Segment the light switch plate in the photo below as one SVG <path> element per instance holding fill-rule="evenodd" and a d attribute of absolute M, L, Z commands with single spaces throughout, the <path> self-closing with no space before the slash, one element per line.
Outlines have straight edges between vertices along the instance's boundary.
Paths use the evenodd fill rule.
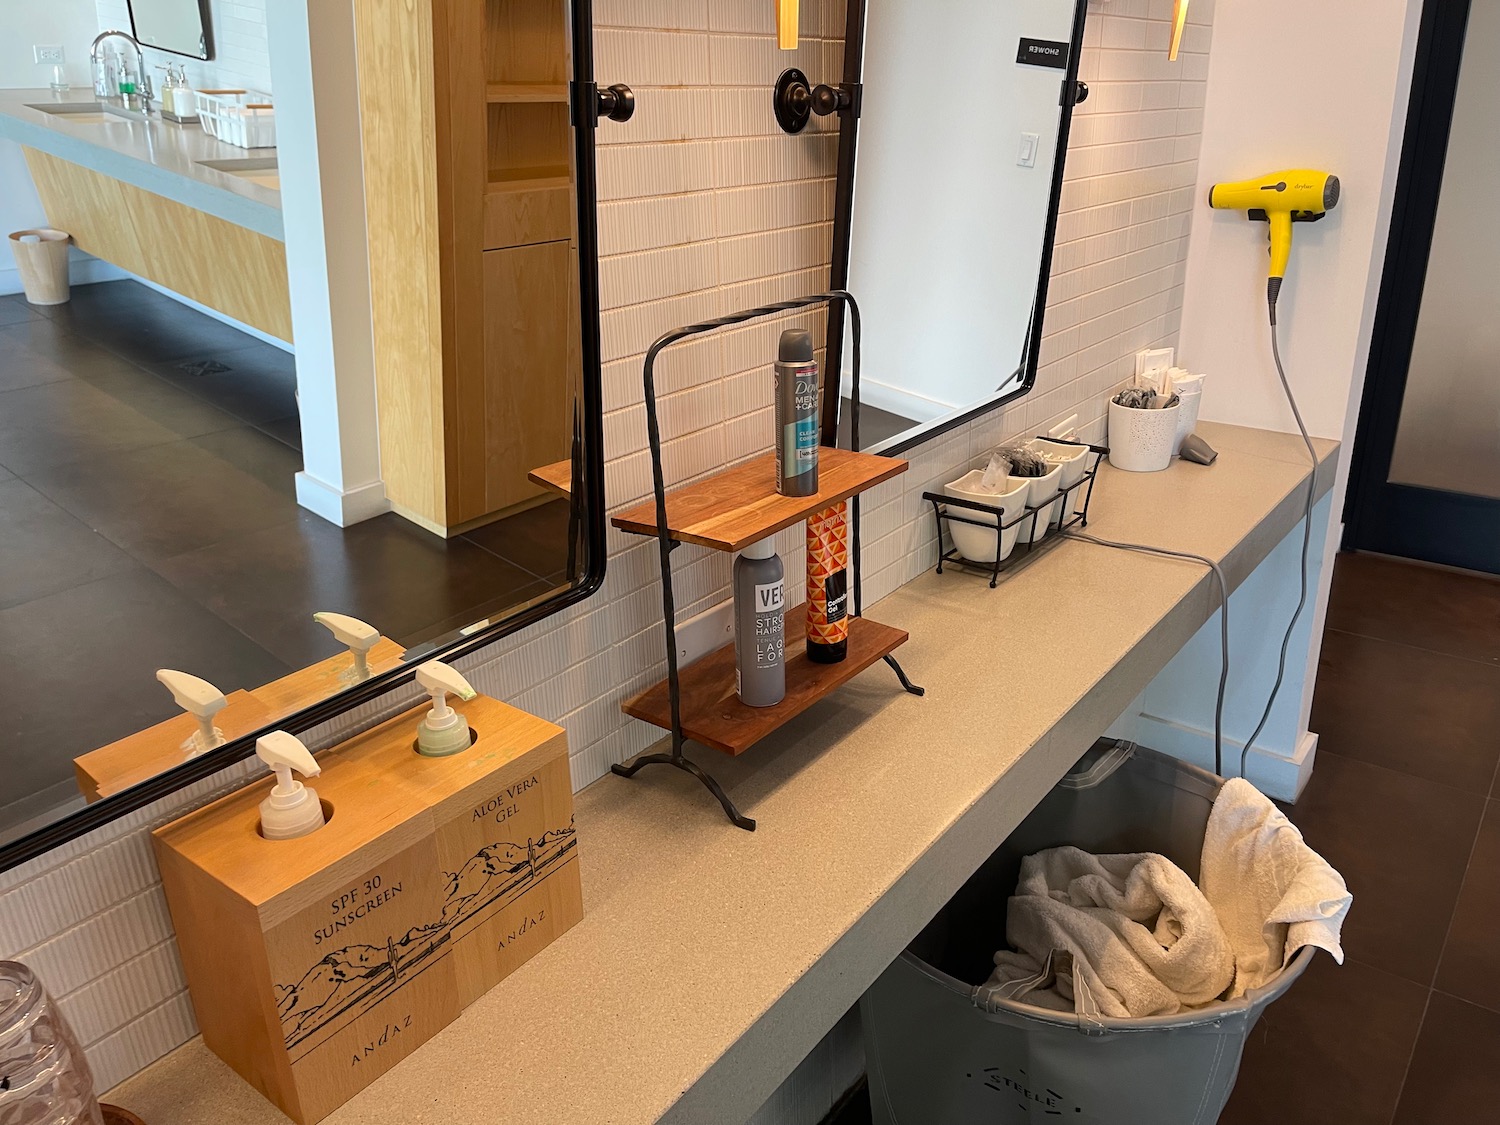
<path fill-rule="evenodd" d="M 1024 132 L 1021 135 L 1017 164 L 1023 167 L 1035 167 L 1040 142 L 1040 135 L 1036 133 Z"/>
<path fill-rule="evenodd" d="M 63 45 L 33 45 L 34 61 L 38 64 L 61 64 L 65 62 L 65 54 Z"/>

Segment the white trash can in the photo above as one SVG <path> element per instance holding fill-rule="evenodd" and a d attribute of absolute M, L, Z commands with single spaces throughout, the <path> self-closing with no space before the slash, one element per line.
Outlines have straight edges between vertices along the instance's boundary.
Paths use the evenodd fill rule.
<path fill-rule="evenodd" d="M 996 948 L 1004 943 L 1007 903 L 1018 882 L 1021 859 L 1044 849 L 1070 844 L 1098 854 L 1152 852 L 1166 855 L 1196 880 L 1208 817 L 1222 780 L 1187 763 L 1126 743 L 1100 743 L 1035 809 L 860 1000 L 873 1123 L 884 1125 L 1214 1125 L 1230 1097 L 1248 1036 L 1266 1006 L 1287 990 L 1311 963 L 1315 948 L 1305 947 L 1278 977 L 1244 997 L 1173 1016 L 1090 1019 L 997 997 L 986 986 Z"/>
<path fill-rule="evenodd" d="M 50 228 L 15 231 L 9 237 L 27 301 L 33 305 L 48 306 L 66 303 L 70 298 L 68 257 L 71 237 L 68 233 Z"/>

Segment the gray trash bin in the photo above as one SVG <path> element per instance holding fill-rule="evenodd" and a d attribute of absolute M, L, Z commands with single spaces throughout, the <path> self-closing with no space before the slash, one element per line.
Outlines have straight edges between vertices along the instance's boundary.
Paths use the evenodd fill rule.
<path fill-rule="evenodd" d="M 860 1002 L 874 1125 L 1213 1125 L 1229 1099 L 1247 1038 L 1263 1010 L 1304 972 L 1315 951 L 1306 947 L 1277 979 L 1243 998 L 1174 1016 L 1137 1019 L 1100 1018 L 1087 1020 L 1020 1002 L 990 998 L 982 987 L 993 969 L 993 954 L 1004 939 L 1007 900 L 1016 888 L 1022 857 L 1068 843 L 1098 854 L 1151 851 L 1167 856 L 1197 880 L 1204 832 L 1221 779 L 1176 759 L 1126 743 L 1102 743 L 1055 788 L 869 990 Z"/>

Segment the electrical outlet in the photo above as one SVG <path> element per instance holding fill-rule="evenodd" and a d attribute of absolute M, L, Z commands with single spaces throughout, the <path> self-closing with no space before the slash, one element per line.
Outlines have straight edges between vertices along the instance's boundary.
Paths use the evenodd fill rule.
<path fill-rule="evenodd" d="M 34 61 L 38 64 L 61 64 L 65 62 L 64 46 L 56 44 L 52 45 L 33 45 Z"/>
<path fill-rule="evenodd" d="M 1175 357 L 1175 348 L 1167 348 L 1142 350 L 1136 354 L 1136 363 L 1135 372 L 1138 377 L 1142 377 L 1170 369 L 1174 365 Z"/>

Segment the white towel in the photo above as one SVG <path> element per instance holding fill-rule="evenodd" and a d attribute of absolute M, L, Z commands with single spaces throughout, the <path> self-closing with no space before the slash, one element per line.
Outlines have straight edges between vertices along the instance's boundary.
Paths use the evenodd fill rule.
<path fill-rule="evenodd" d="M 1215 1000 L 1231 982 L 1234 973 L 1233 950 L 1207 899 L 1180 868 L 1158 854 L 1096 856 L 1065 846 L 1024 858 L 1019 885 L 1007 908 L 1007 939 L 1016 952 L 1002 950 L 995 955 L 996 969 L 988 984 L 992 994 L 1062 1010 L 1115 1017 L 1168 1015 Z"/>
<path fill-rule="evenodd" d="M 1257 789 L 1244 779 L 1232 779 L 1224 785 L 1212 809 L 1202 852 L 1200 882 L 1235 950 L 1236 974 L 1228 999 L 1235 999 L 1273 979 L 1302 947 L 1312 945 L 1326 950 L 1342 965 L 1341 928 L 1353 900 L 1341 875 L 1305 843 L 1299 830 Z"/>

